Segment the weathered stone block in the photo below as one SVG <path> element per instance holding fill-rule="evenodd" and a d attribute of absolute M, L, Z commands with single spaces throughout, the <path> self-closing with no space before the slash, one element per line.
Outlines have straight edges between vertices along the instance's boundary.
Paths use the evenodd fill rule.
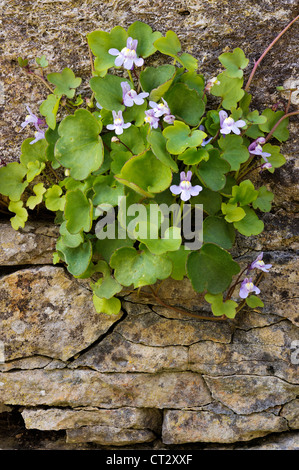
<path fill-rule="evenodd" d="M 40 405 L 53 406 L 67 406 L 71 407 L 92 406 L 104 408 L 126 407 L 147 408 L 172 408 L 176 409 L 183 408 L 192 408 L 210 403 L 211 395 L 200 374 L 189 372 L 166 372 L 155 374 L 136 373 L 122 374 L 109 374 L 86 370 L 72 370 L 62 369 L 60 370 L 50 370 L 14 371 L 0 374 L 0 402 L 6 404 L 22 405 L 31 407 Z"/>
<path fill-rule="evenodd" d="M 165 412 L 162 433 L 162 439 L 165 444 L 180 444 L 194 442 L 208 442 L 229 443 L 239 441 L 248 441 L 255 438 L 267 435 L 272 432 L 279 432 L 286 431 L 288 428 L 285 420 L 279 416 L 275 416 L 271 413 L 255 413 L 248 416 L 235 415 L 234 413 L 222 415 L 206 411 L 199 411 L 169 410 Z"/>
<path fill-rule="evenodd" d="M 206 382 L 214 399 L 219 401 L 237 414 L 248 414 L 262 412 L 277 406 L 282 405 L 296 398 L 299 392 L 299 385 L 292 385 L 276 377 L 248 375 L 237 375 L 233 376 L 228 376 L 218 377 L 204 376 Z"/>
<path fill-rule="evenodd" d="M 9 265 L 40 264 L 53 264 L 53 253 L 55 250 L 55 246 L 59 233 L 59 227 L 53 224 L 32 222 L 27 223 L 24 228 L 17 231 L 12 228 L 10 222 L 0 222 L 0 265 L 5 266 Z"/>
<path fill-rule="evenodd" d="M 4 346 L 5 362 L 13 359 L 36 355 L 42 355 L 59 359 L 66 360 L 91 344 L 107 331 L 122 315 L 109 316 L 104 314 L 98 314 L 93 307 L 91 292 L 65 272 L 63 268 L 48 266 L 37 268 L 28 268 L 0 278 L 0 338 Z"/>
<path fill-rule="evenodd" d="M 81 443 L 90 442 L 102 445 L 106 445 L 122 446 L 150 442 L 155 440 L 156 436 L 150 429 L 124 429 L 116 427 L 106 426 L 88 426 L 80 428 L 67 430 L 67 436 L 66 443 Z"/>
<path fill-rule="evenodd" d="M 158 431 L 161 427 L 161 414 L 159 410 L 153 409 L 122 408 L 116 409 L 97 409 L 93 408 L 71 409 L 56 408 L 54 407 L 50 409 L 29 408 L 23 410 L 22 415 L 27 429 L 52 430 L 57 430 L 79 428 L 87 426 L 105 426 L 117 428 L 148 429 Z"/>

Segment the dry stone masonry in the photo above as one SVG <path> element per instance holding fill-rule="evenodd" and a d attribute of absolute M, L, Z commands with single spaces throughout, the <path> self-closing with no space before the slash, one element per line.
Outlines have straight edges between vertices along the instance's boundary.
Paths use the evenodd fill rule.
<path fill-rule="evenodd" d="M 299 449 L 299 322 L 298 299 L 298 171 L 296 157 L 298 150 L 298 120 L 290 119 L 290 138 L 281 149 L 288 162 L 273 175 L 262 177 L 275 196 L 272 212 L 264 216 L 265 230 L 260 236 L 245 239 L 238 237 L 234 255 L 245 264 L 261 251 L 273 268 L 260 285 L 265 307 L 249 313 L 245 310 L 232 321 L 205 321 L 186 316 L 159 304 L 145 288 L 139 294 L 128 289 L 122 292 L 122 311 L 116 316 L 97 314 L 93 307 L 88 283 L 70 276 L 62 265 L 52 265 L 57 229 L 51 220 L 33 220 L 17 232 L 11 228 L 9 220 L 3 216 L 0 229 L 0 413 L 20 412 L 27 430 L 64 432 L 66 443 L 74 447 L 91 443 L 100 446 L 129 447 L 133 445 L 168 446 L 198 444 L 212 444 L 221 448 L 244 446 L 267 449 Z M 111 1 L 102 3 L 93 0 L 82 2 L 67 0 L 60 2 L 18 0 L 14 2 L 2 2 L 3 33 L 5 41 L 1 61 L 5 76 L 0 83 L 4 93 L 0 100 L 2 138 L 0 157 L 12 161 L 18 158 L 26 130 L 20 135 L 26 104 L 34 107 L 44 99 L 42 86 L 23 76 L 17 65 L 17 56 L 32 57 L 46 55 L 54 71 L 70 66 L 88 81 L 91 69 L 85 35 L 95 29 L 109 29 L 119 24 L 125 27 L 138 19 L 165 33 L 170 28 L 180 37 L 185 50 L 199 58 L 205 76 L 215 75 L 216 56 L 239 46 L 243 48 L 252 65 L 275 36 L 296 14 L 296 2 L 288 0 L 260 1 L 248 0 L 241 9 L 239 1 L 224 2 L 209 0 L 146 2 Z M 275 86 L 296 80 L 298 29 L 296 24 L 269 54 L 258 71 L 253 85 L 257 105 L 260 109 L 280 101 Z M 159 295 L 166 303 L 201 314 L 209 311 L 200 294 L 195 294 L 189 283 L 167 280 L 160 286 Z M 291 106 L 298 106 L 298 94 L 294 94 Z M 84 97 L 83 79 L 81 92 Z"/>

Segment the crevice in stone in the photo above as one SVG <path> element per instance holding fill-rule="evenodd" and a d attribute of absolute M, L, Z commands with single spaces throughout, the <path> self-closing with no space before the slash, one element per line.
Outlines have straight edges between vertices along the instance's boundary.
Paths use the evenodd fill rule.
<path fill-rule="evenodd" d="M 78 352 L 73 356 L 69 358 L 68 359 L 68 363 L 70 364 L 76 360 L 80 356 L 85 353 L 86 353 L 92 349 L 104 340 L 106 337 L 111 335 L 118 324 L 126 318 L 128 314 L 127 314 L 126 310 L 122 307 L 121 311 L 123 312 L 123 315 L 116 321 L 110 326 L 106 332 L 99 337 L 91 344 L 84 349 Z"/>

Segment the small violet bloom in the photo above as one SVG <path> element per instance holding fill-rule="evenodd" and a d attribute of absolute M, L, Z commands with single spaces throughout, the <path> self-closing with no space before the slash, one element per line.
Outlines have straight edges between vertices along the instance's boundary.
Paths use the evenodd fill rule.
<path fill-rule="evenodd" d="M 219 112 L 220 122 L 220 133 L 223 134 L 229 134 L 232 132 L 235 134 L 239 135 L 241 132 L 239 128 L 242 127 L 246 126 L 246 122 L 244 120 L 240 120 L 234 121 L 233 117 L 228 117 L 227 112 L 222 110 Z"/>
<path fill-rule="evenodd" d="M 192 172 L 188 170 L 187 174 L 187 176 L 183 170 L 180 174 L 180 184 L 178 185 L 174 185 L 170 186 L 170 190 L 173 194 L 178 195 L 180 195 L 182 201 L 186 201 L 190 199 L 192 195 L 193 196 L 197 196 L 202 189 L 203 189 L 200 185 L 192 186 L 191 183 Z"/>
<path fill-rule="evenodd" d="M 175 116 L 171 114 L 171 112 L 169 107 L 166 101 L 162 98 L 162 103 L 157 104 L 156 102 L 152 101 L 149 102 L 149 104 L 153 110 L 154 116 L 157 118 L 161 118 L 159 117 L 164 116 L 163 120 L 169 124 L 171 124 L 175 121 Z"/>
<path fill-rule="evenodd" d="M 159 118 L 155 116 L 154 111 L 152 108 L 151 110 L 145 111 L 145 116 L 144 121 L 145 123 L 149 123 L 151 128 L 152 130 L 152 128 L 156 129 L 158 126 L 159 122 Z"/>
<path fill-rule="evenodd" d="M 31 123 L 34 124 L 34 125 L 37 129 L 40 123 L 41 125 L 41 121 L 44 121 L 40 119 L 35 115 L 35 113 L 34 115 L 28 105 L 26 108 L 29 114 L 26 116 L 25 121 L 21 123 L 21 127 L 24 128 L 29 124 Z"/>
<path fill-rule="evenodd" d="M 273 166 L 268 162 L 268 157 L 272 156 L 271 155 L 270 153 L 264 152 L 263 151 L 261 144 L 265 143 L 265 138 L 261 137 L 260 137 L 250 144 L 248 148 L 250 154 L 259 156 L 263 158 L 268 165 L 268 168 Z"/>
<path fill-rule="evenodd" d="M 39 130 L 34 133 L 35 137 L 35 139 L 34 140 L 29 143 L 32 144 L 33 144 L 40 140 L 44 139 L 45 137 L 45 131 L 43 130 Z"/>
<path fill-rule="evenodd" d="M 241 285 L 239 296 L 244 299 L 247 298 L 250 293 L 255 292 L 253 293 L 258 294 L 260 293 L 260 289 L 252 283 L 252 278 L 245 278 Z"/>
<path fill-rule="evenodd" d="M 256 260 L 252 262 L 249 268 L 249 270 L 256 269 L 254 268 L 259 269 L 265 272 L 269 272 L 269 269 L 273 266 L 270 264 L 265 264 L 263 260 L 262 261 L 263 255 L 263 253 L 261 253 L 256 259 Z"/>
<path fill-rule="evenodd" d="M 116 56 L 115 63 L 116 66 L 124 66 L 124 68 L 128 70 L 132 70 L 134 66 L 141 67 L 144 62 L 144 58 L 138 58 L 136 51 L 138 43 L 138 40 L 133 40 L 130 36 L 127 40 L 126 46 L 120 52 L 118 49 L 114 48 L 109 49 L 109 54 Z"/>
<path fill-rule="evenodd" d="M 110 130 L 115 130 L 115 132 L 118 136 L 119 135 L 123 133 L 123 129 L 125 129 L 131 126 L 131 123 L 124 123 L 124 120 L 122 115 L 122 111 L 118 111 L 118 113 L 117 113 L 114 111 L 112 111 L 113 118 L 114 122 L 113 124 L 109 124 L 105 127 Z"/>
<path fill-rule="evenodd" d="M 130 84 L 127 82 L 121 82 L 121 86 L 123 91 L 123 102 L 126 107 L 131 107 L 135 104 L 138 105 L 142 105 L 144 102 L 144 98 L 145 98 L 150 95 L 148 94 L 150 93 L 144 92 L 137 94 L 137 92 L 133 89 L 131 89 Z"/>
<path fill-rule="evenodd" d="M 26 107 L 29 114 L 26 116 L 25 121 L 21 123 L 21 127 L 24 129 L 28 124 L 32 124 L 34 125 L 36 130 L 35 135 L 35 139 L 29 143 L 31 144 L 31 145 L 40 140 L 45 138 L 45 130 L 40 129 L 39 125 L 40 126 L 42 126 L 46 128 L 49 127 L 45 125 L 45 120 L 43 119 L 38 118 L 35 114 L 34 115 L 28 105 Z"/>

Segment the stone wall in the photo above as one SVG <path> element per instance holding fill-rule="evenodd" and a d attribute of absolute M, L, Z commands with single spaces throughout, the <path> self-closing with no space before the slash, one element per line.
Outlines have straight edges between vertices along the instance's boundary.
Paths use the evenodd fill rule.
<path fill-rule="evenodd" d="M 288 163 L 272 175 L 265 176 L 264 181 L 275 194 L 273 210 L 264 216 L 265 230 L 260 236 L 248 239 L 238 238 L 235 254 L 244 263 L 263 250 L 266 261 L 274 265 L 261 284 L 265 308 L 252 312 L 245 311 L 232 321 L 204 321 L 184 316 L 158 304 L 145 289 L 139 294 L 122 291 L 122 311 L 116 318 L 94 313 L 88 283 L 71 277 L 62 266 L 51 264 L 58 229 L 47 219 L 34 220 L 15 233 L 6 218 L 0 223 L 0 413 L 20 413 L 27 429 L 64 433 L 67 445 L 76 447 L 91 443 L 97 446 L 153 446 L 165 448 L 197 444 L 222 448 L 259 448 L 298 449 L 299 407 L 298 343 L 299 339 L 298 290 L 298 232 L 296 228 L 298 201 L 298 173 L 296 159 L 298 144 L 298 122 L 294 117 L 289 125 L 290 139 L 281 147 Z M 141 20 L 164 33 L 170 28 L 180 36 L 185 51 L 193 53 L 200 61 L 202 71 L 207 78 L 219 71 L 218 54 L 240 46 L 250 59 L 251 66 L 279 31 L 298 14 L 295 0 L 230 2 L 215 0 L 134 1 L 17 1 L 1 2 L 4 40 L 1 62 L 3 95 L 2 99 L 0 157 L 10 161 L 19 159 L 21 141 L 30 135 L 20 131 L 28 103 L 35 112 L 47 93 L 42 86 L 23 75 L 17 65 L 17 56 L 32 58 L 45 54 L 54 72 L 70 65 L 83 80 L 80 92 L 86 93 L 90 72 L 89 56 L 85 38 L 87 33 L 96 29 L 109 30 L 118 24 L 126 27 L 135 20 Z M 298 29 L 296 23 L 267 56 L 258 70 L 252 88 L 254 103 L 261 111 L 281 100 L 275 86 L 296 80 Z M 194 294 L 187 280 L 182 283 L 164 281 L 159 294 L 166 302 L 199 313 L 205 309 L 201 296 Z M 290 110 L 295 110 L 299 97 L 294 93 Z"/>

